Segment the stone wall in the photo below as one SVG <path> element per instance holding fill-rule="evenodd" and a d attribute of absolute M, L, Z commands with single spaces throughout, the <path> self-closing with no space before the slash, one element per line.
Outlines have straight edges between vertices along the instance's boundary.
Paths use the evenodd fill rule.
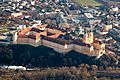
<path fill-rule="evenodd" d="M 105 54 L 105 50 L 103 50 L 91 49 L 91 47 L 78 45 L 76 44 L 72 44 L 66 45 L 68 44 L 64 45 L 60 44 L 43 39 L 41 40 L 36 40 L 28 38 L 18 38 L 17 40 L 17 44 L 29 44 L 33 46 L 38 46 L 42 45 L 53 49 L 57 52 L 61 53 L 65 53 L 64 54 L 69 52 L 73 50 L 79 53 L 80 53 L 90 56 L 94 56 L 98 57 L 98 58 L 104 54 Z"/>
<path fill-rule="evenodd" d="M 60 53 L 67 53 L 72 50 L 73 50 L 73 44 L 69 45 L 68 44 L 66 49 L 65 46 L 65 45 L 58 44 L 53 42 L 48 41 L 43 39 L 41 42 L 41 45 L 52 48 L 56 51 Z"/>
<path fill-rule="evenodd" d="M 17 44 L 29 44 L 33 46 L 39 46 L 39 41 L 41 40 L 37 40 L 37 41 L 33 39 L 27 38 L 18 38 L 17 40 Z"/>

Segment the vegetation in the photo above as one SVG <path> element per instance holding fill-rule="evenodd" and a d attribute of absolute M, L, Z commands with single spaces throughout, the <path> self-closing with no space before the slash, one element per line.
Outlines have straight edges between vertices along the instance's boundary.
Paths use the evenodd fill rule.
<path fill-rule="evenodd" d="M 4 46 L 0 48 L 0 63 L 3 64 L 5 63 L 8 64 L 10 63 L 13 57 L 12 50 L 7 47 L 8 46 Z"/>
<path fill-rule="evenodd" d="M 112 72 L 112 68 L 113 67 L 109 67 L 112 63 L 113 62 L 111 58 L 104 55 L 101 59 L 97 60 L 95 58 L 91 57 L 72 51 L 69 53 L 65 55 L 64 54 L 60 54 L 54 51 L 50 48 L 49 48 L 42 46 L 38 47 L 34 47 L 29 45 L 0 45 L 0 64 L 7 65 L 22 65 L 31 68 L 36 69 L 38 70 L 28 71 L 22 71 L 0 70 L 0 80 L 110 80 L 111 76 L 107 76 L 110 75 L 111 75 L 110 72 Z M 113 70 L 113 72 L 117 71 L 118 73 L 116 74 L 112 74 L 112 77 L 113 75 L 117 76 L 118 75 L 119 71 L 119 67 L 118 69 L 118 71 L 116 67 L 116 70 Z M 35 67 L 39 67 L 40 68 L 35 68 Z M 116 77 L 115 80 L 117 80 Z M 99 72 L 102 71 L 104 72 Z M 105 69 L 105 73 L 104 71 Z"/>
<path fill-rule="evenodd" d="M 35 47 L 27 45 L 10 45 L 6 46 L 2 45 L 1 47 L 0 45 L 1 50 L 0 48 L 0 55 L 2 58 L 4 52 L 4 56 L 7 56 L 4 59 L 10 60 L 10 63 L 8 63 L 4 61 L 0 61 L 0 63 L 15 65 L 24 65 L 24 66 L 28 65 L 43 67 L 53 67 L 68 66 L 76 66 L 82 63 L 96 64 L 95 63 L 94 59 L 91 63 L 89 60 L 92 57 L 89 57 L 85 55 L 80 54 L 73 51 L 68 54 L 64 55 L 65 54 L 60 54 L 54 51 L 53 49 L 42 46 L 40 47 Z M 10 52 L 7 51 L 11 51 L 11 55 L 11 57 L 8 55 L 6 54 L 10 53 Z M 12 61 L 11 59 L 12 56 Z M 8 49 L 10 50 L 7 50 Z"/>
<path fill-rule="evenodd" d="M 4 33 L 9 31 L 6 29 L 2 29 L 1 28 L 0 33 Z"/>
<path fill-rule="evenodd" d="M 100 3 L 99 3 L 95 0 L 73 0 L 76 2 L 81 5 L 90 6 L 100 6 L 102 4 Z"/>
<path fill-rule="evenodd" d="M 27 71 L 22 71 L 18 70 L 20 71 L 8 70 L 0 70 L 0 79 L 3 80 L 119 80 L 119 78 L 116 77 L 116 78 L 112 77 L 115 75 L 116 76 L 115 72 L 114 74 L 115 71 L 118 74 L 118 77 L 119 77 L 118 71 L 119 73 L 119 69 L 114 70 L 114 73 L 110 71 L 114 69 L 110 68 L 105 70 L 101 73 L 98 73 L 101 71 L 99 71 L 97 66 L 96 65 L 92 65 L 90 66 L 86 64 L 82 64 L 80 65 L 77 67 L 69 67 L 53 68 L 41 68 L 37 70 Z"/>
<path fill-rule="evenodd" d="M 49 48 L 43 46 L 35 47 L 28 45 L 1 45 L 0 48 L 0 64 L 7 65 L 21 65 L 31 67 L 29 66 L 36 67 L 54 67 L 69 66 L 67 67 L 74 66 L 78 66 L 83 63 L 85 64 L 92 65 L 94 64 L 98 66 L 104 66 L 102 67 L 111 66 L 117 65 L 115 65 L 115 61 L 110 57 L 106 55 L 103 56 L 99 59 L 95 59 L 94 57 L 90 57 L 86 55 L 81 54 L 74 51 L 72 51 L 69 53 L 65 55 L 66 54 L 61 54 L 54 51 L 53 49 Z"/>

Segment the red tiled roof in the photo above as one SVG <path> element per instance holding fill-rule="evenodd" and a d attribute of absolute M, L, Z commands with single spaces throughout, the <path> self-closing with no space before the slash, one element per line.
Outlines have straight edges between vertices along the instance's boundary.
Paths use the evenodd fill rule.
<path fill-rule="evenodd" d="M 61 35 L 59 34 L 55 34 L 47 37 L 53 38 L 57 38 Z"/>
<path fill-rule="evenodd" d="M 31 28 L 27 28 L 23 30 L 20 32 L 19 31 L 18 37 L 21 38 L 26 38 L 39 39 L 41 35 L 46 36 L 47 36 L 47 32 L 45 31 L 41 31 L 39 28 L 47 27 L 47 24 L 43 24 L 45 25 L 40 25 L 36 27 Z M 52 34 L 49 36 L 47 37 L 53 38 L 57 38 L 61 35 L 59 34 Z M 30 33 L 30 35 L 26 33 L 31 32 L 29 31 L 33 31 L 37 33 L 32 35 Z M 27 34 L 27 35 L 26 36 L 26 34 Z"/>
<path fill-rule="evenodd" d="M 29 32 L 32 28 L 27 28 L 23 30 L 18 34 L 25 34 Z"/>

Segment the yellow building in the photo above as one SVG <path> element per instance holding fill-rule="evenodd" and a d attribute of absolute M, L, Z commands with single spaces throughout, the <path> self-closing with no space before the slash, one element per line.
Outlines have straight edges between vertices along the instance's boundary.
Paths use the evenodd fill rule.
<path fill-rule="evenodd" d="M 92 32 L 85 34 L 85 36 L 83 38 L 83 42 L 87 44 L 89 44 L 93 43 L 94 39 L 93 32 Z"/>
<path fill-rule="evenodd" d="M 100 42 L 96 42 L 98 43 L 93 43 L 93 45 L 96 49 L 100 50 L 100 49 L 104 50 L 105 48 L 105 44 Z"/>

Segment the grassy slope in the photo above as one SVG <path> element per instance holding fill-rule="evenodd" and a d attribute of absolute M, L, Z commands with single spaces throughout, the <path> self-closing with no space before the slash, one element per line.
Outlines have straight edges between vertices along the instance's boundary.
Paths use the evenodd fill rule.
<path fill-rule="evenodd" d="M 93 6 L 97 6 L 102 5 L 94 0 L 73 0 L 76 2 L 80 4 L 88 6 L 89 5 Z"/>

